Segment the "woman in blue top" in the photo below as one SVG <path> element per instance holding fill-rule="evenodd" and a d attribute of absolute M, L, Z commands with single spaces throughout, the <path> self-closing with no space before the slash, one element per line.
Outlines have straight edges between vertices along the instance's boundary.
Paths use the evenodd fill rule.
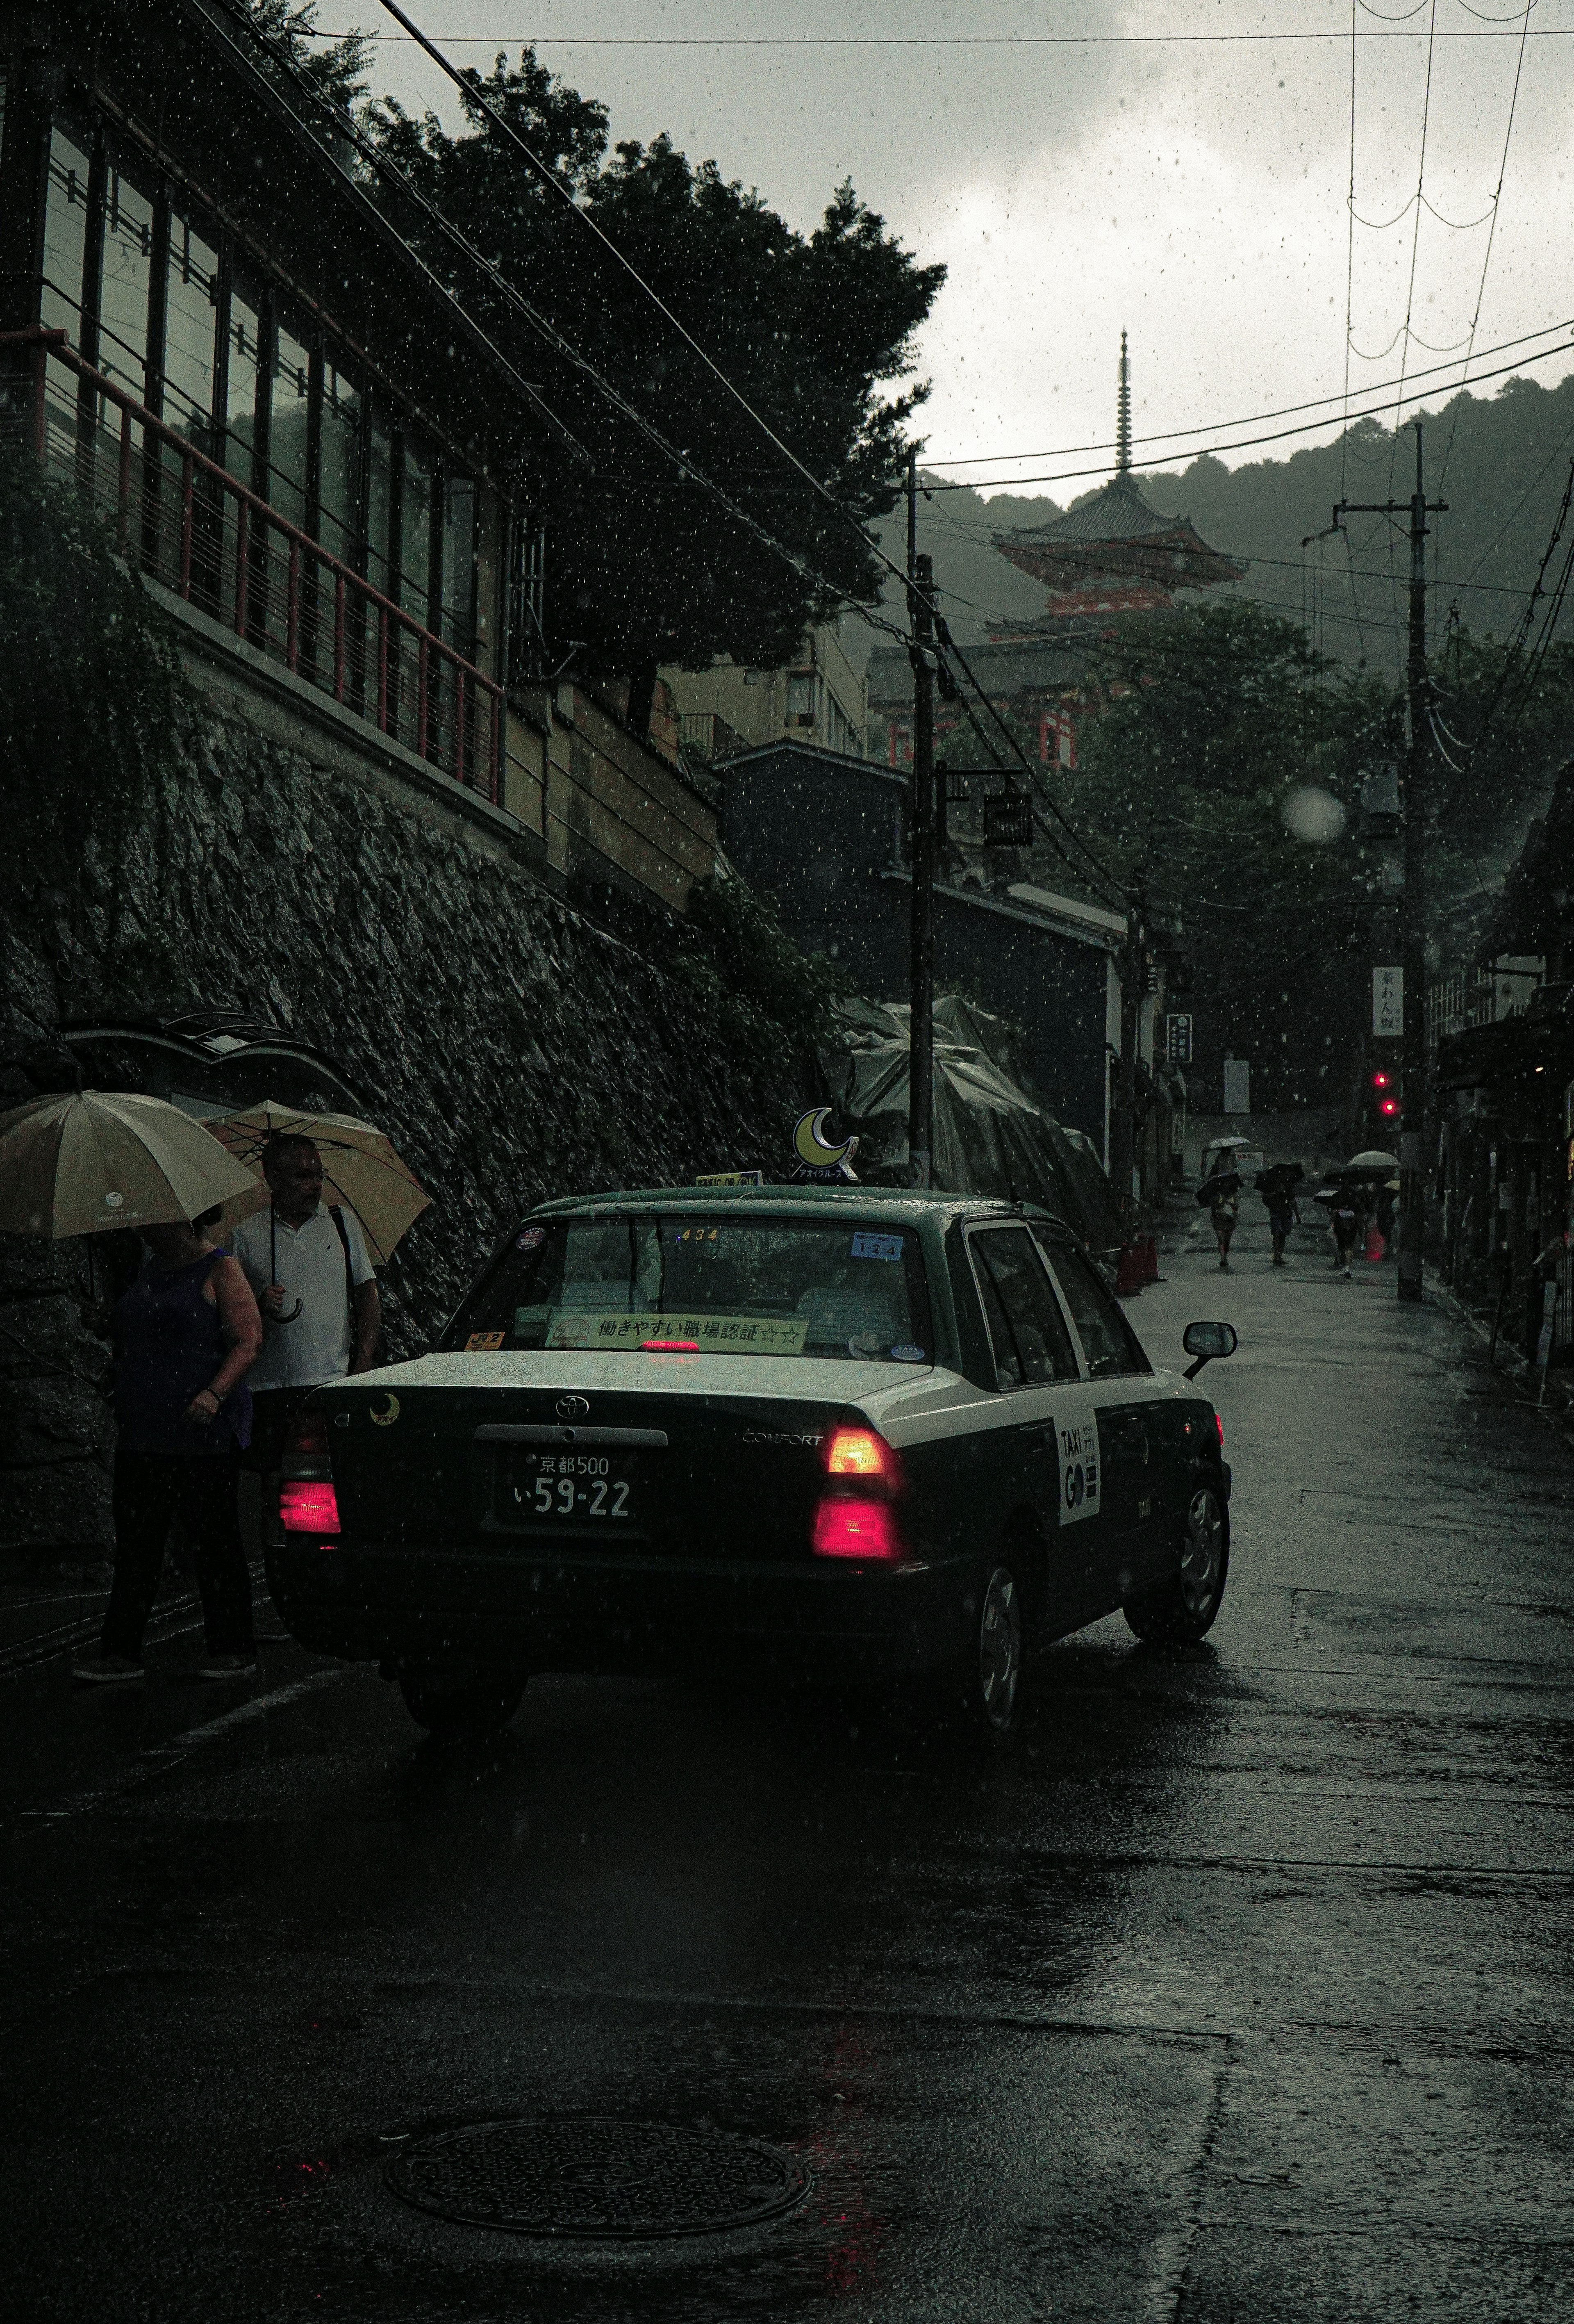
<path fill-rule="evenodd" d="M 230 1677 L 255 1667 L 250 1582 L 237 1521 L 238 1453 L 249 1440 L 251 1398 L 243 1380 L 262 1343 L 262 1325 L 253 1295 L 236 1260 L 209 1239 L 216 1211 L 188 1224 L 150 1225 L 140 1230 L 152 1260 L 114 1310 L 115 1399 L 118 1428 L 113 1492 L 115 1550 L 113 1585 L 99 1653 L 77 1664 L 74 1675 L 85 1680 L 141 1679 L 143 1634 L 156 1595 L 170 1519 L 179 1515 L 192 1545 L 207 1636 L 206 1677 Z"/>

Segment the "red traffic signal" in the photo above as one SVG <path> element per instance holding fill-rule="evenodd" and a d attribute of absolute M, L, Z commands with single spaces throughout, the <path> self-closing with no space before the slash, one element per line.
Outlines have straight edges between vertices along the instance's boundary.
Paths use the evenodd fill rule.
<path fill-rule="evenodd" d="M 1400 1101 L 1395 1097 L 1390 1095 L 1383 1098 L 1379 1103 L 1378 1111 L 1385 1118 L 1393 1118 L 1400 1112 Z"/>
<path fill-rule="evenodd" d="M 1391 1120 L 1398 1117 L 1402 1111 L 1402 1101 L 1395 1074 L 1385 1068 L 1374 1068 L 1370 1074 L 1369 1081 L 1376 1114 L 1385 1120 Z"/>
<path fill-rule="evenodd" d="M 1392 1086 L 1393 1076 L 1386 1071 L 1380 1068 L 1373 1072 L 1371 1078 L 1373 1089 L 1383 1091 Z"/>

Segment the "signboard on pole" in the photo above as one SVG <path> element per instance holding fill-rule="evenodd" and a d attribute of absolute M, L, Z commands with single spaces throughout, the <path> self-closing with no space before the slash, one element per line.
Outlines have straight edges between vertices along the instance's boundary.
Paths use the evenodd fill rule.
<path fill-rule="evenodd" d="M 1376 966 L 1373 971 L 1373 1035 L 1381 1038 L 1402 1038 L 1404 1030 L 1404 972 L 1401 966 Z"/>
<path fill-rule="evenodd" d="M 1166 1019 L 1166 1052 L 1168 1062 L 1174 1065 L 1189 1065 L 1192 1061 L 1192 1017 L 1189 1014 L 1169 1014 Z"/>
<path fill-rule="evenodd" d="M 1248 1114 L 1250 1111 L 1249 1079 L 1250 1061 L 1227 1056 L 1223 1063 L 1223 1111 L 1227 1114 Z"/>

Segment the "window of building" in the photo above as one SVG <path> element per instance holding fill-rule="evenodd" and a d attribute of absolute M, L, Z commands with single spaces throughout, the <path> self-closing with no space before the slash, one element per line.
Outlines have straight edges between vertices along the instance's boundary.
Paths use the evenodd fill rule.
<path fill-rule="evenodd" d="M 307 528 L 311 491 L 310 353 L 304 338 L 282 318 L 276 323 L 273 337 L 271 406 L 269 418 L 267 497 L 283 518 L 302 530 Z"/>
<path fill-rule="evenodd" d="M 817 689 L 816 673 L 811 671 L 789 673 L 787 683 L 787 722 L 791 726 L 812 727 L 815 721 Z"/>
<path fill-rule="evenodd" d="M 399 600 L 403 609 L 424 626 L 428 626 L 435 476 L 433 459 L 428 448 L 417 439 L 406 435 L 401 445 L 402 476 L 400 505 Z"/>
<path fill-rule="evenodd" d="M 51 132 L 45 216 L 45 244 L 41 318 L 45 327 L 67 331 L 73 345 L 79 346 L 87 224 L 88 161 L 83 147 L 58 127 Z"/>
<path fill-rule="evenodd" d="M 217 251 L 191 221 L 177 212 L 170 217 L 163 373 L 165 421 L 206 452 L 216 450 L 214 414 L 219 293 Z"/>
<path fill-rule="evenodd" d="M 364 551 L 366 578 L 383 596 L 391 595 L 395 486 L 393 439 L 381 417 L 371 414 L 366 427 L 366 492 Z"/>
<path fill-rule="evenodd" d="M 148 339 L 154 236 L 154 209 L 152 196 L 112 163 L 106 173 L 102 264 L 98 295 L 99 368 L 139 401 L 146 401 Z"/>
<path fill-rule="evenodd" d="M 331 553 L 353 568 L 356 564 L 359 541 L 362 395 L 359 389 L 330 355 L 322 365 L 318 539 Z"/>
<path fill-rule="evenodd" d="M 475 488 L 471 479 L 453 475 L 444 479 L 441 579 L 442 638 L 467 659 L 473 654 L 474 643 L 475 533 Z"/>
<path fill-rule="evenodd" d="M 238 281 L 232 284 L 227 319 L 227 357 L 226 384 L 226 429 L 225 464 L 231 474 L 250 486 L 255 480 L 258 450 L 261 384 L 267 377 L 263 367 L 262 303 Z"/>

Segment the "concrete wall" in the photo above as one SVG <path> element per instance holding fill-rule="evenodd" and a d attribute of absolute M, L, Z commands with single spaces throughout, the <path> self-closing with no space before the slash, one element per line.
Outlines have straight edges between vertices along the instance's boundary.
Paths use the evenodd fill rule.
<path fill-rule="evenodd" d="M 718 715 L 747 745 L 759 746 L 784 736 L 861 757 L 868 748 L 869 706 L 867 677 L 850 657 L 835 624 L 823 624 L 805 635 L 799 660 L 779 670 L 752 669 L 724 660 L 702 672 L 663 671 L 682 716 L 704 713 Z"/>

